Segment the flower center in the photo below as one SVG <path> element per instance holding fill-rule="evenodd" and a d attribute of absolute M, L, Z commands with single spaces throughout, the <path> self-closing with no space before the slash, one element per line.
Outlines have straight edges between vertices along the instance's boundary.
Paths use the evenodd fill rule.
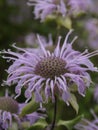
<path fill-rule="evenodd" d="M 40 60 L 37 64 L 35 68 L 35 74 L 39 75 L 45 78 L 49 78 L 54 79 L 55 76 L 57 76 L 57 77 L 64 74 L 66 71 L 65 67 L 66 63 L 65 61 L 58 57 L 57 57 L 49 56 L 51 57 L 44 58 Z"/>
<path fill-rule="evenodd" d="M 7 111 L 13 113 L 17 113 L 18 111 L 18 103 L 13 99 L 9 97 L 0 97 L 0 110 Z"/>

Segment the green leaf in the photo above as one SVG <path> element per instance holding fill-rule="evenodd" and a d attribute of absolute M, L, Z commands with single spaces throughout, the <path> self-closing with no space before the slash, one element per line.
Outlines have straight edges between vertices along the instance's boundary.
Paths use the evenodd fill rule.
<path fill-rule="evenodd" d="M 76 123 L 77 124 L 81 119 L 82 117 L 83 119 L 83 115 L 81 115 L 77 117 L 72 120 L 67 121 L 61 120 L 58 121 L 57 126 L 61 126 L 61 125 L 65 126 L 68 130 L 72 130 Z"/>
<path fill-rule="evenodd" d="M 57 19 L 57 23 L 62 26 L 63 26 L 68 29 L 71 29 L 72 27 L 72 22 L 70 18 L 68 17 L 62 18 L 64 17 L 58 17 Z"/>
<path fill-rule="evenodd" d="M 74 94 L 71 94 L 69 101 L 73 108 L 75 109 L 76 113 L 78 113 L 79 107 L 78 102 L 77 104 L 77 100 Z"/>
<path fill-rule="evenodd" d="M 51 14 L 50 16 L 49 14 L 45 20 L 45 22 L 51 21 L 52 20 L 56 20 L 57 17 L 55 15 Z"/>
<path fill-rule="evenodd" d="M 18 126 L 16 122 L 12 122 L 12 126 L 7 130 L 18 130 Z"/>
<path fill-rule="evenodd" d="M 29 128 L 30 126 L 30 122 L 26 121 L 25 121 L 21 123 L 22 129 L 25 130 Z"/>
<path fill-rule="evenodd" d="M 48 125 L 46 121 L 42 119 L 40 119 L 40 120 L 31 126 L 30 128 L 26 129 L 27 130 L 42 130 Z"/>
<path fill-rule="evenodd" d="M 20 114 L 20 116 L 26 116 L 24 115 L 29 114 L 37 110 L 37 109 L 39 105 L 39 104 L 35 102 L 34 98 L 32 98 L 32 99 L 22 110 Z"/>

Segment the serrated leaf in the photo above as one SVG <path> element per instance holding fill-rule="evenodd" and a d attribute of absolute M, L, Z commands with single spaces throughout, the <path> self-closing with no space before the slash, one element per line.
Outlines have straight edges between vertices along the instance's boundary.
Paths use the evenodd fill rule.
<path fill-rule="evenodd" d="M 72 27 L 72 22 L 70 18 L 68 17 L 62 18 L 64 17 L 58 17 L 57 22 L 59 25 L 63 26 L 68 29 L 71 29 Z"/>
<path fill-rule="evenodd" d="M 77 100 L 74 94 L 71 94 L 69 101 L 73 108 L 75 109 L 76 113 L 78 113 L 79 107 L 78 102 L 77 104 Z"/>
<path fill-rule="evenodd" d="M 65 126 L 68 130 L 72 130 L 76 123 L 77 124 L 81 119 L 82 117 L 83 119 L 83 115 L 81 115 L 77 117 L 72 120 L 66 121 L 62 120 L 58 121 L 57 126 L 61 126 L 61 125 Z"/>
<path fill-rule="evenodd" d="M 46 121 L 42 119 L 40 119 L 40 120 L 31 126 L 30 128 L 26 129 L 27 130 L 38 130 L 38 129 L 42 130 L 48 125 Z"/>

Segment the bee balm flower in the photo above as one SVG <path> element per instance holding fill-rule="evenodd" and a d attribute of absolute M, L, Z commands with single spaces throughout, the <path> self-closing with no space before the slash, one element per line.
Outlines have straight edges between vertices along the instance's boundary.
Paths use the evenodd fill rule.
<path fill-rule="evenodd" d="M 13 117 L 18 120 L 18 114 L 17 116 L 19 108 L 18 104 L 15 100 L 10 97 L 0 97 L 0 128 L 6 130 L 10 127 L 12 126 L 12 119 Z"/>
<path fill-rule="evenodd" d="M 42 21 L 44 21 L 47 16 L 51 14 L 61 14 L 63 16 L 67 15 L 66 14 L 66 9 L 65 4 L 63 0 L 29 0 L 28 5 L 33 6 L 34 6 L 34 14 L 36 18 L 36 19 L 41 18 Z"/>
<path fill-rule="evenodd" d="M 97 48 L 98 50 L 98 28 L 97 30 L 98 26 L 98 20 L 96 19 L 90 19 L 86 21 L 84 26 L 88 34 L 88 44 L 91 48 L 96 50 Z"/>
<path fill-rule="evenodd" d="M 18 50 L 18 52 L 12 52 L 11 50 L 5 51 L 0 52 L 5 55 L 3 58 L 14 61 L 13 62 L 13 63 L 9 68 L 7 71 L 9 75 L 8 76 L 7 81 L 5 81 L 6 84 L 10 86 L 13 84 L 17 84 L 15 90 L 17 96 L 20 96 L 22 87 L 25 87 L 25 97 L 27 98 L 27 102 L 32 97 L 32 93 L 36 94 L 35 95 L 35 98 L 37 102 L 43 102 L 43 100 L 44 96 L 47 102 L 50 97 L 54 102 L 55 96 L 56 93 L 58 97 L 59 95 L 67 104 L 70 97 L 70 94 L 73 88 L 73 84 L 77 85 L 77 89 L 78 93 L 84 96 L 86 88 L 89 87 L 91 80 L 88 71 L 98 71 L 97 69 L 89 59 L 91 57 L 98 54 L 98 50 L 90 53 L 88 53 L 86 49 L 83 53 L 76 51 L 72 48 L 73 43 L 77 37 L 74 38 L 71 43 L 68 43 L 68 38 L 72 31 L 73 30 L 70 30 L 66 37 L 62 46 L 60 48 L 60 42 L 61 38 L 59 35 L 58 40 L 58 42 L 56 47 L 52 53 L 51 54 L 49 50 L 46 50 L 41 41 L 39 36 L 38 35 L 38 39 L 42 52 L 37 54 L 30 51 L 30 52 L 21 48 L 19 48 L 14 45 L 12 46 Z"/>
<path fill-rule="evenodd" d="M 20 119 L 19 115 L 24 107 L 28 104 L 25 103 L 21 104 L 16 101 L 10 97 L 8 96 L 4 96 L 6 97 L 0 97 L 0 130 L 9 130 L 7 129 L 12 127 L 13 118 L 16 119 L 16 123 L 17 122 L 19 127 L 22 127 L 22 124 L 21 123 L 25 122 L 25 121 L 30 123 L 30 125 L 34 124 L 37 120 L 41 118 L 45 118 L 46 116 L 46 112 L 45 108 L 40 108 L 36 111 L 29 114 L 24 115 L 26 116 L 21 116 L 21 117 Z"/>
<path fill-rule="evenodd" d="M 83 0 L 82 1 L 76 0 L 68 0 L 68 4 L 70 8 L 69 10 L 70 14 L 74 14 L 75 15 L 83 13 L 87 13 L 85 12 L 90 11 L 93 9 L 93 4 L 92 0 L 85 0 L 87 1 Z"/>

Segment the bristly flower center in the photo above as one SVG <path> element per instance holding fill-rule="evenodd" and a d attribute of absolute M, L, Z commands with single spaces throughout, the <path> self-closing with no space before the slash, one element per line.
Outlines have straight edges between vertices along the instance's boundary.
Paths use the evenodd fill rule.
<path fill-rule="evenodd" d="M 0 97 L 0 110 L 7 111 L 13 113 L 17 113 L 18 111 L 18 103 L 13 99 L 9 97 Z"/>
<path fill-rule="evenodd" d="M 57 76 L 57 77 L 64 74 L 66 71 L 65 67 L 66 63 L 64 60 L 58 57 L 57 57 L 49 56 L 51 57 L 47 57 L 40 60 L 37 64 L 35 68 L 35 74 L 39 75 L 45 78 L 49 78 L 54 79 L 55 76 Z"/>

